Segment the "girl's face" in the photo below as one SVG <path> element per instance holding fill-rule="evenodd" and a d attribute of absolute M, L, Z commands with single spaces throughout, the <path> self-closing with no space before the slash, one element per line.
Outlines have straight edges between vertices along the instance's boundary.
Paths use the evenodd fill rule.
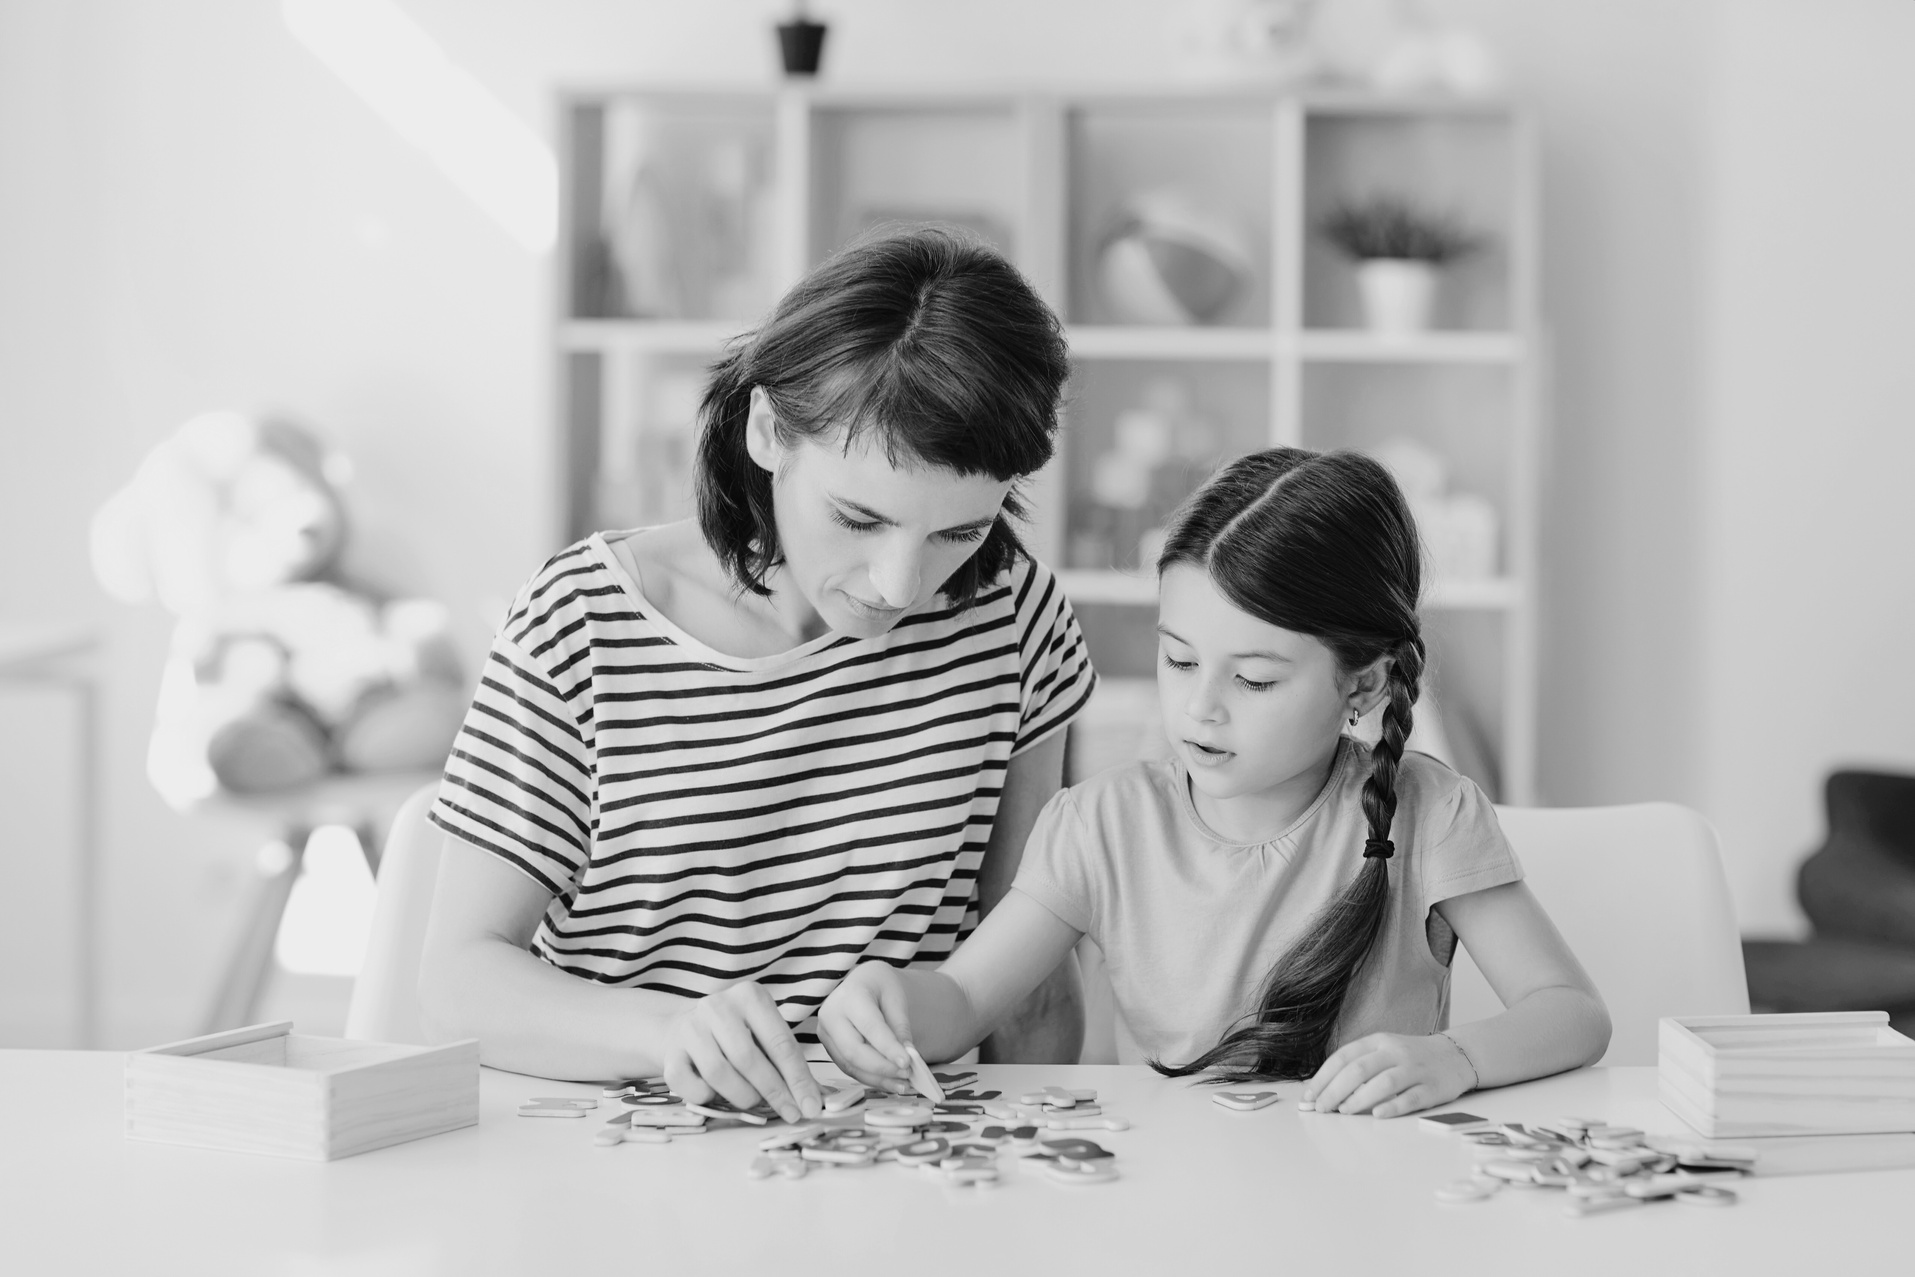
<path fill-rule="evenodd" d="M 1315 637 L 1277 627 L 1241 611 L 1220 594 L 1203 568 L 1177 563 L 1161 573 L 1158 686 L 1164 729 L 1186 765 L 1204 816 L 1235 810 L 1245 820 L 1224 820 L 1222 824 L 1262 826 L 1259 815 L 1286 819 L 1302 812 L 1326 780 L 1339 735 L 1352 709 L 1366 710 L 1373 699 L 1372 676 L 1343 677 L 1331 649 Z"/>
<path fill-rule="evenodd" d="M 776 439 L 770 407 L 761 390 L 754 390 L 746 440 L 754 461 L 773 475 L 774 512 L 785 559 L 782 572 L 815 616 L 800 619 L 802 630 L 869 638 L 885 634 L 910 610 L 926 603 L 978 547 L 997 518 L 1012 485 L 986 476 L 966 476 L 931 466 L 894 467 L 868 433 L 846 450 L 841 439 L 803 440 L 788 448 Z"/>

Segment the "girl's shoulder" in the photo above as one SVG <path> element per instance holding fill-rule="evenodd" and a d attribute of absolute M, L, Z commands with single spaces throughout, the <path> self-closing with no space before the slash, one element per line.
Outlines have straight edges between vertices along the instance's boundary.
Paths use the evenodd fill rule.
<path fill-rule="evenodd" d="M 1399 764 L 1396 779 L 1397 821 L 1400 828 L 1417 830 L 1425 837 L 1469 825 L 1495 825 L 1492 801 L 1476 782 L 1434 756 L 1418 750 L 1406 750 Z M 1353 738 L 1345 738 L 1352 752 L 1350 765 L 1343 775 L 1346 802 L 1360 803 L 1362 791 L 1370 775 L 1374 753 L 1372 745 Z"/>
<path fill-rule="evenodd" d="M 1150 813 L 1174 810 L 1177 806 L 1177 776 L 1174 762 L 1166 758 L 1129 762 L 1108 768 L 1062 790 L 1057 800 L 1072 808 L 1088 824 L 1134 827 L 1140 819 Z"/>

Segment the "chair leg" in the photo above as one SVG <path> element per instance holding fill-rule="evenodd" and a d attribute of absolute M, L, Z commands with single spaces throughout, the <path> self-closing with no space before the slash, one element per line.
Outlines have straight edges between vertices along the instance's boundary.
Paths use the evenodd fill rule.
<path fill-rule="evenodd" d="M 277 934 L 294 883 L 301 871 L 309 830 L 298 826 L 287 831 L 284 841 L 271 843 L 261 849 L 257 863 L 260 876 L 243 926 L 229 954 L 215 999 L 203 1023 L 202 1033 L 213 1033 L 253 1023 L 272 968 Z"/>

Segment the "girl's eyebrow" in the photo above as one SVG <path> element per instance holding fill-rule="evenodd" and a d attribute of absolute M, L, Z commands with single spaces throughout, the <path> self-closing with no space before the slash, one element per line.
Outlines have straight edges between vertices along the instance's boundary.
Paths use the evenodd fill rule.
<path fill-rule="evenodd" d="M 881 513 L 835 494 L 829 494 L 835 502 L 869 521 L 892 527 L 899 526 L 896 521 Z M 971 531 L 988 527 L 994 523 L 998 516 L 994 515 L 940 530 L 941 534 Z"/>
<path fill-rule="evenodd" d="M 1280 653 L 1266 650 L 1255 650 L 1230 654 L 1233 659 L 1242 660 L 1259 659 L 1282 664 L 1291 665 L 1295 663 L 1293 659 Z M 1159 634 L 1189 646 L 1188 642 L 1166 626 L 1160 623 L 1155 629 Z"/>

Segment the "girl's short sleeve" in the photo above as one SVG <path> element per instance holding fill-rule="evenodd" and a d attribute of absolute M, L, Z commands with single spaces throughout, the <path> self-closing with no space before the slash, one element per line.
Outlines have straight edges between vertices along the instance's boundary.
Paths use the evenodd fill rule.
<path fill-rule="evenodd" d="M 1021 718 L 1012 756 L 1036 745 L 1067 725 L 1083 708 L 1095 687 L 1096 677 L 1076 616 L 1054 573 L 1036 560 L 1025 557 L 1013 579 L 1019 640 Z"/>
<path fill-rule="evenodd" d="M 451 751 L 430 819 L 446 832 L 502 858 L 556 896 L 568 890 L 587 861 L 590 847 L 593 779 L 589 745 L 574 712 L 554 679 L 507 626 L 492 645 L 470 708 Z"/>
<path fill-rule="evenodd" d="M 1039 813 L 1028 838 L 1012 888 L 1037 901 L 1062 921 L 1083 933 L 1095 932 L 1097 885 L 1093 880 L 1089 841 L 1085 825 L 1071 789 L 1058 791 Z"/>
<path fill-rule="evenodd" d="M 1429 907 L 1455 897 L 1522 879 L 1522 869 L 1486 795 L 1475 783 L 1419 755 L 1405 755 L 1405 763 L 1423 764 L 1433 782 L 1429 802 L 1418 804 L 1418 825 L 1413 834 L 1424 904 Z"/>

